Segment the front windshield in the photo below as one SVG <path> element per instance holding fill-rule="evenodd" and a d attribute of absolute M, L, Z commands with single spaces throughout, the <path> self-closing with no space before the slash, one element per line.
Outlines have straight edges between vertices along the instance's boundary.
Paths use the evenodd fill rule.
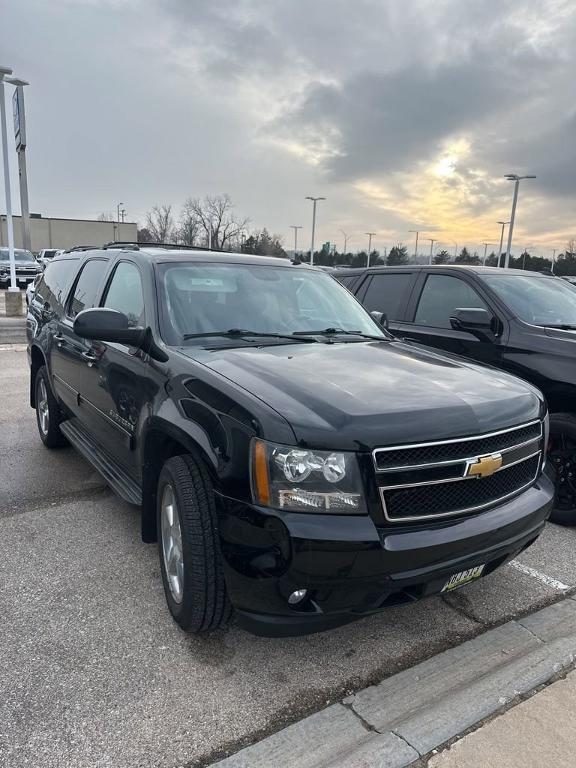
<path fill-rule="evenodd" d="M 559 278 L 524 275 L 491 275 L 484 278 L 489 285 L 518 318 L 530 324 L 545 326 L 561 326 L 565 325 L 576 326 L 576 289 Z"/>
<path fill-rule="evenodd" d="M 240 329 L 269 334 L 288 334 L 335 329 L 342 331 L 354 331 L 387 338 L 382 330 L 354 298 L 328 274 L 304 267 L 237 264 L 170 263 L 161 265 L 163 314 L 167 325 L 165 338 L 174 344 L 181 343 L 186 335 L 225 332 L 231 329 Z"/>
<path fill-rule="evenodd" d="M 29 251 L 21 249 L 14 249 L 14 257 L 16 262 L 33 262 L 34 258 L 33 254 Z M 4 249 L 0 249 L 0 261 L 9 261 L 9 252 L 7 248 L 2 248 Z"/>

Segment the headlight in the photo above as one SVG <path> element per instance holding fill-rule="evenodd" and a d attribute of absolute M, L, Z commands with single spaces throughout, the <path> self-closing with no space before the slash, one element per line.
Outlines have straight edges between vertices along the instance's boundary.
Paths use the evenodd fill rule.
<path fill-rule="evenodd" d="M 252 490 L 254 502 L 264 506 L 296 511 L 354 514 L 365 513 L 366 509 L 361 479 L 356 456 L 352 453 L 309 450 L 275 444 L 256 439 L 252 441 L 251 470 Z"/>

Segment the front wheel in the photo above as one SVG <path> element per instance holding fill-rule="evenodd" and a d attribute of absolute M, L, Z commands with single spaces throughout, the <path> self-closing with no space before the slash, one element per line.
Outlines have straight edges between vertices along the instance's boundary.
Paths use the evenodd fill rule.
<path fill-rule="evenodd" d="M 576 525 L 576 416 L 569 414 L 550 414 L 550 436 L 548 450 L 548 460 L 554 468 L 555 474 L 556 497 L 553 511 L 550 518 L 553 522 L 563 525 Z"/>
<path fill-rule="evenodd" d="M 172 457 L 164 465 L 160 473 L 157 496 L 157 522 L 159 553 L 165 596 L 172 616 L 182 629 L 195 632 L 214 630 L 227 624 L 232 614 L 232 608 L 228 598 L 223 572 L 223 566 L 218 537 L 213 485 L 206 469 L 189 455 Z"/>

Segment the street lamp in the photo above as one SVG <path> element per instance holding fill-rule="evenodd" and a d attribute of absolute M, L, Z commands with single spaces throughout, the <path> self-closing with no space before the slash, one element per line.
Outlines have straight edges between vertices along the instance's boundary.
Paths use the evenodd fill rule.
<path fill-rule="evenodd" d="M 370 265 L 370 263 L 371 247 L 372 237 L 376 235 L 376 233 L 372 232 L 367 232 L 364 234 L 368 235 L 369 240 L 368 241 L 367 267 L 371 266 Z"/>
<path fill-rule="evenodd" d="M 349 237 L 347 233 L 344 230 L 340 229 L 339 231 L 343 234 L 344 238 L 344 254 L 348 253 L 347 252 L 347 244 Z"/>
<path fill-rule="evenodd" d="M 296 257 L 297 249 L 298 228 L 299 229 L 303 228 L 302 227 L 301 225 L 290 225 L 290 226 L 294 231 L 294 257 Z"/>
<path fill-rule="evenodd" d="M 485 266 L 486 262 L 487 252 L 487 247 L 493 244 L 484 242 L 483 244 L 485 248 L 484 247 L 484 252 L 482 265 Z"/>
<path fill-rule="evenodd" d="M 429 264 L 433 264 L 433 247 L 435 242 L 438 242 L 434 239 L 430 238 L 425 238 L 431 242 L 430 251 Z"/>
<path fill-rule="evenodd" d="M 311 244 L 310 264 L 312 267 L 314 259 L 314 247 L 315 233 L 316 211 L 316 206 L 318 201 L 321 201 L 327 199 L 324 197 L 318 197 L 306 196 L 305 200 L 306 199 L 312 201 L 313 205 L 312 225 Z"/>
<path fill-rule="evenodd" d="M 2 139 L 2 147 L 4 172 L 7 233 L 9 257 L 10 271 L 11 278 L 9 292 L 18 292 L 16 280 L 16 276 L 14 252 L 14 239 L 9 164 L 7 131 L 5 99 L 5 77 L 12 75 L 12 69 L 6 67 L 0 66 L 0 116 Z"/>
<path fill-rule="evenodd" d="M 511 249 L 513 232 L 518 194 L 520 181 L 524 179 L 535 179 L 536 175 L 530 175 L 520 176 L 516 174 L 506 174 L 504 178 L 515 182 L 514 189 L 510 223 L 508 234 L 507 250 L 505 260 L 505 268 L 509 268 L 510 253 Z"/>
<path fill-rule="evenodd" d="M 415 233 L 416 236 L 415 241 L 415 249 L 414 254 L 415 262 L 417 262 L 418 241 L 419 235 L 419 231 L 417 230 L 409 230 L 410 233 Z"/>
<path fill-rule="evenodd" d="M 498 221 L 497 223 L 501 225 L 501 233 L 499 250 L 498 255 L 498 262 L 497 266 L 500 267 L 500 265 L 502 254 L 503 241 L 504 231 L 504 227 L 511 222 L 507 221 Z"/>

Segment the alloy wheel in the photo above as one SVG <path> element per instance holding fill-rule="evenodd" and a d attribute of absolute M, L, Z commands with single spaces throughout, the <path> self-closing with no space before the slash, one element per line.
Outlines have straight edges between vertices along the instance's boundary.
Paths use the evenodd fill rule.
<path fill-rule="evenodd" d="M 49 430 L 50 423 L 49 418 L 49 408 L 47 391 L 45 381 L 41 377 L 38 388 L 37 405 L 38 420 L 41 431 L 43 435 L 47 435 Z"/>
<path fill-rule="evenodd" d="M 170 484 L 166 484 L 163 490 L 161 504 L 161 530 L 163 559 L 167 580 L 172 598 L 176 603 L 180 604 L 183 598 L 184 576 L 184 567 L 180 521 L 176 499 L 173 488 Z"/>

